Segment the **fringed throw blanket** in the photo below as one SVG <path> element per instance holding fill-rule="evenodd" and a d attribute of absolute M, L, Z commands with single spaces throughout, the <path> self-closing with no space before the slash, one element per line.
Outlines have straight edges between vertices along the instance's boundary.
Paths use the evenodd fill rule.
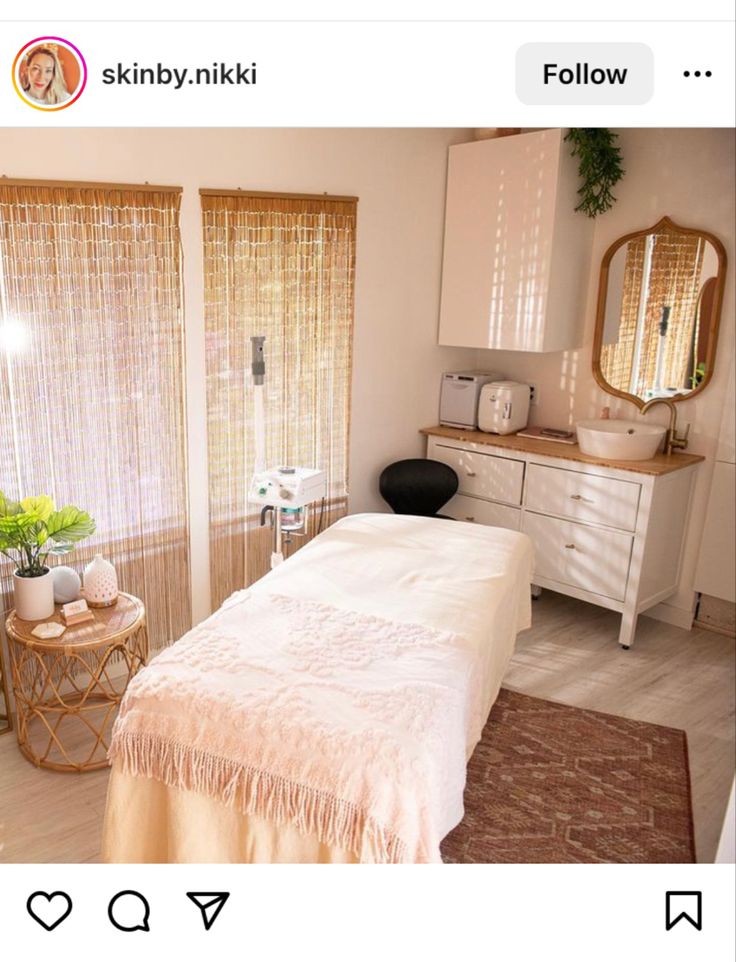
<path fill-rule="evenodd" d="M 218 612 L 165 651 L 132 680 L 123 701 L 110 749 L 110 759 L 123 771 L 212 796 L 246 814 L 293 825 L 327 844 L 350 850 L 364 862 L 440 862 L 439 842 L 461 820 L 467 744 L 478 736 L 483 723 L 477 657 L 469 643 L 456 635 L 411 624 L 400 624 L 314 602 L 244 591 L 235 595 Z"/>

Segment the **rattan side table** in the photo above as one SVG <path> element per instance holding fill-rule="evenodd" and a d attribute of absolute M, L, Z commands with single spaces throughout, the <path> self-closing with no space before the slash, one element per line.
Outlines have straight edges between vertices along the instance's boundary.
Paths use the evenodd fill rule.
<path fill-rule="evenodd" d="M 147 662 L 148 642 L 143 602 L 133 596 L 121 593 L 115 606 L 94 609 L 94 620 L 70 627 L 59 638 L 40 640 L 30 633 L 38 623 L 20 620 L 11 610 L 6 623 L 17 718 L 17 737 L 20 750 L 35 765 L 57 771 L 81 772 L 99 769 L 107 766 L 108 731 L 129 679 Z M 58 606 L 53 617 L 43 620 L 62 623 Z"/>

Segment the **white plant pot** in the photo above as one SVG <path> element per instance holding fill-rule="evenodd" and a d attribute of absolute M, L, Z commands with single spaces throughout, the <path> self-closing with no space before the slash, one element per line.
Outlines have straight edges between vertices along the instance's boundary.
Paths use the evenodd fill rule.
<path fill-rule="evenodd" d="M 48 618 L 54 614 L 54 583 L 51 571 L 48 567 L 43 575 L 35 577 L 22 577 L 14 572 L 14 603 L 17 616 L 22 620 L 31 621 L 36 621 Z"/>
<path fill-rule="evenodd" d="M 106 607 L 116 604 L 118 597 L 118 587 L 116 570 L 112 564 L 103 558 L 101 554 L 97 554 L 91 562 L 85 567 L 83 576 L 84 596 L 89 607 Z"/>

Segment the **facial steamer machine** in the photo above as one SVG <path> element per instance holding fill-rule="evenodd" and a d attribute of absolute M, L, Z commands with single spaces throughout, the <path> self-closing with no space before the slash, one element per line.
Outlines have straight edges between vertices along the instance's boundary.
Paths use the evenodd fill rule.
<path fill-rule="evenodd" d="M 300 532 L 306 534 L 308 515 L 308 505 L 326 498 L 326 477 L 323 471 L 311 468 L 287 466 L 265 469 L 264 381 L 265 377 L 264 336 L 255 336 L 251 338 L 252 350 L 252 372 L 254 387 L 255 427 L 255 472 L 251 481 L 248 496 L 249 502 L 262 505 L 261 524 L 265 523 L 265 515 L 270 508 L 272 515 L 273 541 L 271 557 L 271 569 L 283 562 L 282 538 Z"/>

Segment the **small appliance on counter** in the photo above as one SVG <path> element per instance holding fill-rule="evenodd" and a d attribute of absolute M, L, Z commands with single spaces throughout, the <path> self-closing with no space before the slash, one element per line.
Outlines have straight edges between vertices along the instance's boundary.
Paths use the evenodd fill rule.
<path fill-rule="evenodd" d="M 478 426 L 481 431 L 503 435 L 511 434 L 527 426 L 530 402 L 530 385 L 507 380 L 498 380 L 484 384 L 481 389 L 478 410 Z"/>
<path fill-rule="evenodd" d="M 503 380 L 500 374 L 475 371 L 444 373 L 442 377 L 440 405 L 440 423 L 447 426 L 474 429 L 478 428 L 478 410 L 480 391 L 486 383 Z"/>

